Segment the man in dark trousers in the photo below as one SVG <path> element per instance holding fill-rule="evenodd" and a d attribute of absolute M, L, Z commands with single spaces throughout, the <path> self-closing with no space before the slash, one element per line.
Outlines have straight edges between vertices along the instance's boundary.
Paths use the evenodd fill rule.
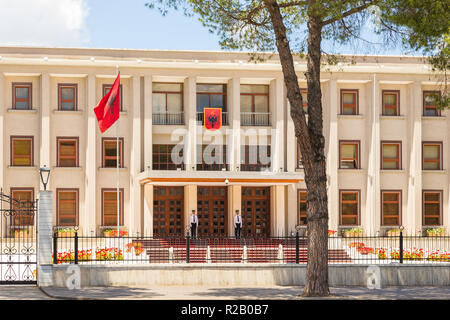
<path fill-rule="evenodd" d="M 190 218 L 191 230 L 191 236 L 193 239 L 197 238 L 197 234 L 198 218 L 195 210 L 192 210 L 192 213 Z"/>
<path fill-rule="evenodd" d="M 240 239 L 240 235 L 242 227 L 242 218 L 239 210 L 236 210 L 236 214 L 234 218 L 234 222 L 235 232 L 236 239 Z"/>

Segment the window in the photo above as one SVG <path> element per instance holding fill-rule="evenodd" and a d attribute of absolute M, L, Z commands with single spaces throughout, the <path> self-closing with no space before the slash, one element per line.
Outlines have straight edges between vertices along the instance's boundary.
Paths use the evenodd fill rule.
<path fill-rule="evenodd" d="M 439 91 L 424 91 L 423 94 L 423 115 L 426 116 L 441 116 L 441 111 L 437 106 L 436 100 L 436 96 L 437 96 L 441 95 Z"/>
<path fill-rule="evenodd" d="M 34 188 L 11 188 L 11 196 L 13 200 L 11 204 L 11 209 L 15 211 L 11 215 L 11 226 L 34 226 L 34 212 L 33 208 L 34 202 Z"/>
<path fill-rule="evenodd" d="M 359 141 L 346 141 L 342 140 L 338 143 L 340 143 L 340 169 L 356 169 L 360 168 L 359 155 L 360 151 L 359 150 Z"/>
<path fill-rule="evenodd" d="M 11 166 L 33 166 L 33 137 L 23 136 L 24 137 L 16 136 L 11 138 Z"/>
<path fill-rule="evenodd" d="M 58 109 L 61 110 L 77 110 L 77 84 L 58 84 Z"/>
<path fill-rule="evenodd" d="M 152 93 L 153 123 L 156 124 L 183 124 L 183 84 L 179 83 L 153 83 L 152 85 L 153 95 Z"/>
<path fill-rule="evenodd" d="M 442 198 L 443 192 L 440 190 L 423 190 L 423 226 L 440 226 L 442 223 L 441 218 L 442 220 Z"/>
<path fill-rule="evenodd" d="M 218 170 L 228 169 L 227 162 L 227 150 L 226 145 L 197 145 L 197 170 L 217 171 Z"/>
<path fill-rule="evenodd" d="M 301 152 L 299 139 L 297 139 L 297 159 L 296 164 L 297 162 L 296 168 L 299 169 L 304 168 L 302 158 Z"/>
<path fill-rule="evenodd" d="M 307 225 L 307 206 L 306 204 L 307 194 L 306 190 L 299 190 L 298 193 L 298 214 L 297 225 Z"/>
<path fill-rule="evenodd" d="M 117 139 L 115 138 L 104 138 L 102 139 L 103 145 L 103 155 L 102 157 L 103 161 L 102 166 L 105 168 L 113 168 L 117 167 L 118 154 L 117 151 Z M 119 138 L 119 167 L 123 167 L 123 138 Z"/>
<path fill-rule="evenodd" d="M 269 85 L 240 85 L 240 97 L 241 119 L 241 125 L 246 126 L 268 126 L 270 121 L 269 112 Z"/>
<path fill-rule="evenodd" d="M 381 191 L 382 205 L 382 226 L 397 226 L 401 225 L 401 191 Z"/>
<path fill-rule="evenodd" d="M 109 92 L 112 87 L 113 84 L 103 84 L 103 96 L 104 96 Z M 123 111 L 123 95 L 122 84 L 120 84 L 120 111 Z"/>
<path fill-rule="evenodd" d="M 240 164 L 241 171 L 262 171 L 270 168 L 271 164 L 271 145 L 241 145 L 241 166 Z"/>
<path fill-rule="evenodd" d="M 340 225 L 346 226 L 355 225 L 359 225 L 360 203 L 360 190 L 340 190 Z"/>
<path fill-rule="evenodd" d="M 117 226 L 117 207 L 118 203 L 117 198 L 117 189 L 102 189 L 102 226 Z M 123 190 L 121 187 L 119 190 L 119 225 L 122 226 L 123 224 L 123 211 L 124 207 L 123 206 Z"/>
<path fill-rule="evenodd" d="M 424 141 L 422 150 L 423 154 L 423 170 L 442 170 L 442 142 L 425 142 Z"/>
<path fill-rule="evenodd" d="M 78 189 L 56 189 L 57 197 L 57 226 L 78 226 Z"/>
<path fill-rule="evenodd" d="M 400 94 L 399 91 L 393 91 L 383 90 L 382 93 L 382 114 L 385 116 L 398 116 L 400 115 L 399 102 L 399 98 Z"/>
<path fill-rule="evenodd" d="M 358 100 L 358 90 L 347 90 L 342 89 L 341 92 L 341 114 L 346 115 L 358 115 L 359 113 Z"/>
<path fill-rule="evenodd" d="M 153 144 L 153 159 L 152 164 L 153 170 L 175 170 L 178 168 L 184 168 L 183 157 L 183 145 L 173 145 L 157 144 Z"/>
<path fill-rule="evenodd" d="M 197 120 L 203 122 L 203 118 L 204 108 L 222 108 L 222 124 L 225 125 L 227 124 L 227 119 L 226 115 L 227 107 L 227 85 L 223 84 L 197 84 L 196 88 L 197 90 L 196 96 L 197 100 L 196 104 L 197 116 Z"/>
<path fill-rule="evenodd" d="M 78 167 L 78 137 L 74 138 L 57 137 L 57 167 Z"/>
<path fill-rule="evenodd" d="M 401 169 L 401 142 L 381 142 L 382 148 L 381 153 L 382 161 L 381 165 L 383 170 L 388 170 Z"/>
<path fill-rule="evenodd" d="M 13 104 L 12 108 L 14 109 L 21 110 L 31 110 L 32 108 L 32 84 L 30 83 L 14 83 L 12 84 L 13 92 Z"/>
<path fill-rule="evenodd" d="M 307 93 L 307 89 L 300 89 L 300 91 L 302 98 L 303 103 L 302 106 L 305 113 L 306 115 L 308 112 L 308 106 Z"/>

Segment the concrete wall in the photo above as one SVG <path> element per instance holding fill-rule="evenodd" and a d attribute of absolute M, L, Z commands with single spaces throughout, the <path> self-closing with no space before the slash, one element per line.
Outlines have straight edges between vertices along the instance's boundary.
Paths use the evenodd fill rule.
<path fill-rule="evenodd" d="M 178 285 L 235 286 L 242 285 L 250 286 L 273 285 L 305 285 L 306 265 L 258 265 L 246 266 L 233 264 L 201 265 L 196 264 L 179 266 L 173 265 L 135 266 L 92 265 L 80 266 L 81 287 L 96 286 L 127 286 Z M 374 266 L 380 270 L 381 287 L 390 286 L 450 286 L 450 268 L 446 265 L 404 265 Z M 329 284 L 334 287 L 347 286 L 367 286 L 368 279 L 372 274 L 368 266 L 330 265 L 329 270 Z M 54 274 L 54 287 L 65 287 L 67 279 L 72 275 L 73 271 L 68 270 L 69 265 L 53 266 Z"/>

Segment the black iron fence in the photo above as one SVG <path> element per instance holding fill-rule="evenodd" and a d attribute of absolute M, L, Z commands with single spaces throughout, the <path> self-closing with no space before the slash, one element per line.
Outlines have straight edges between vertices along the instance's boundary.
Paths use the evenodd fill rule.
<path fill-rule="evenodd" d="M 187 237 L 166 237 L 162 238 L 150 237 L 111 237 L 79 236 L 76 232 L 68 234 L 54 234 L 53 243 L 53 264 L 69 263 L 82 264 L 97 264 L 110 263 L 133 264 L 172 263 L 294 263 L 299 264 L 308 262 L 308 252 L 307 237 L 299 236 L 260 238 L 211 238 L 207 237 L 194 239 Z M 402 263 L 450 263 L 450 237 L 446 236 L 439 237 L 405 236 L 401 235 L 395 236 L 365 236 L 351 237 L 329 236 L 328 241 L 328 260 L 330 264 L 379 264 Z"/>

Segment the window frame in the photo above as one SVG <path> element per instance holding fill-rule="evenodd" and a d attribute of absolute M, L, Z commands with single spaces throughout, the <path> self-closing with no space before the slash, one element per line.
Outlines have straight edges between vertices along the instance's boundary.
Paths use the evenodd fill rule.
<path fill-rule="evenodd" d="M 15 167 L 33 167 L 34 165 L 34 136 L 10 136 L 10 166 Z M 17 140 L 29 140 L 31 141 L 30 146 L 30 165 L 15 165 L 13 160 L 17 157 L 14 155 L 14 141 Z"/>
<path fill-rule="evenodd" d="M 108 92 L 106 89 L 107 89 L 111 90 L 113 83 L 112 84 L 104 83 L 102 86 L 102 94 L 103 98 Z M 120 112 L 122 112 L 124 111 L 123 106 L 123 88 L 121 83 L 119 88 L 120 92 Z"/>
<path fill-rule="evenodd" d="M 78 109 L 78 84 L 74 83 L 58 83 L 58 110 L 61 111 L 77 111 Z M 63 100 L 62 97 L 62 89 L 64 89 L 65 88 L 69 88 L 73 89 L 74 92 L 74 96 L 73 100 Z M 62 103 L 64 103 L 65 102 L 73 102 L 73 109 L 67 110 L 69 109 L 62 109 Z"/>
<path fill-rule="evenodd" d="M 402 190 L 391 190 L 385 189 L 387 190 L 380 190 L 380 194 L 381 204 L 380 208 L 381 212 L 381 226 L 386 227 L 401 226 L 402 224 Z M 384 194 L 397 194 L 397 201 L 387 201 L 386 203 L 397 203 L 398 205 L 398 224 L 388 224 L 384 223 L 384 219 L 387 218 L 391 217 L 391 215 L 386 216 L 384 213 L 383 207 L 385 203 L 384 199 Z"/>
<path fill-rule="evenodd" d="M 57 226 L 66 226 L 64 227 L 73 226 L 78 226 L 79 224 L 79 189 L 77 188 L 57 188 L 56 191 L 56 222 Z M 61 215 L 59 210 L 60 208 L 60 203 L 61 199 L 60 198 L 60 193 L 63 192 L 75 192 L 75 224 L 62 224 L 60 223 L 60 219 Z M 65 201 L 70 201 L 68 200 L 62 200 Z"/>
<path fill-rule="evenodd" d="M 209 95 L 209 102 L 207 107 L 206 105 L 206 108 L 212 108 L 211 105 L 211 95 L 223 95 L 224 97 L 224 105 L 222 108 L 222 112 L 227 112 L 228 108 L 227 105 L 228 101 L 227 97 L 228 85 L 223 83 L 197 83 L 196 86 L 196 99 L 199 94 L 205 94 Z M 224 86 L 224 92 L 220 93 L 221 92 L 210 92 L 198 91 L 197 89 L 197 85 L 219 85 Z M 196 112 L 198 113 L 201 112 L 197 110 L 197 105 L 196 107 Z M 201 111 L 202 114 L 205 111 Z M 205 106 L 204 105 L 203 110 L 205 107 Z"/>
<path fill-rule="evenodd" d="M 170 145 L 172 149 L 178 145 L 176 144 L 152 144 L 152 170 L 176 170 L 179 168 L 184 169 L 184 161 L 180 164 L 176 164 L 172 162 L 169 162 L 165 163 L 160 161 L 161 155 L 167 155 L 169 160 L 169 158 L 172 153 L 172 151 L 169 153 L 164 153 L 160 151 L 162 145 L 167 147 L 167 149 Z M 153 157 L 158 154 L 158 162 L 153 161 Z M 182 153 L 183 155 L 183 161 L 184 159 L 184 149 L 185 148 L 181 149 L 180 154 Z M 162 169 L 161 167 L 166 165 L 167 169 Z M 155 148 L 157 147 L 158 149 L 156 154 L 155 152 Z M 171 166 L 175 168 L 171 169 L 170 168 Z"/>
<path fill-rule="evenodd" d="M 32 103 L 32 82 L 13 82 L 12 85 L 12 109 L 17 110 L 33 110 Z M 28 98 L 27 100 L 28 104 L 28 108 L 26 109 L 17 109 L 16 104 L 17 100 L 24 100 L 25 102 L 25 99 L 17 98 L 16 95 L 16 91 L 15 89 L 19 87 L 20 88 L 27 88 L 28 90 Z"/>
<path fill-rule="evenodd" d="M 159 94 L 165 94 L 165 98 L 166 102 L 165 104 L 166 110 L 165 108 L 166 115 L 168 112 L 168 102 L 167 104 L 169 94 L 180 94 L 181 96 L 181 108 L 180 112 L 184 112 L 184 84 L 180 82 L 153 82 L 152 85 L 152 94 L 156 93 Z M 181 85 L 181 91 L 158 91 L 153 89 L 153 84 L 174 84 Z"/>
<path fill-rule="evenodd" d="M 57 137 L 56 145 L 57 149 L 56 156 L 57 154 L 57 167 L 79 167 L 79 137 Z M 75 143 L 75 165 L 73 166 L 65 166 L 61 165 L 60 146 L 60 142 L 64 142 L 65 141 L 74 141 Z"/>
<path fill-rule="evenodd" d="M 361 190 L 357 189 L 339 189 L 339 225 L 342 226 L 358 226 L 360 225 L 361 211 Z M 342 211 L 342 206 L 343 202 L 342 201 L 342 196 L 344 193 L 347 194 L 352 194 L 356 193 L 357 195 L 356 199 L 357 207 L 356 224 L 343 224 L 342 221 L 342 216 L 343 218 Z"/>
<path fill-rule="evenodd" d="M 303 216 L 300 209 L 300 203 L 304 202 L 306 206 L 307 200 L 307 189 L 298 189 L 297 196 L 297 225 L 302 226 L 307 226 L 307 208 L 304 216 L 306 220 L 306 222 L 305 223 L 301 223 L 302 216 Z M 306 195 L 305 200 L 301 200 L 301 194 L 305 194 Z"/>
<path fill-rule="evenodd" d="M 338 168 L 344 170 L 350 170 L 361 169 L 361 151 L 360 140 L 339 140 L 339 159 Z M 342 165 L 342 160 L 343 162 L 342 155 L 341 145 L 356 145 L 357 147 L 357 151 L 356 153 L 358 158 L 357 159 L 357 166 L 354 168 L 343 168 Z M 349 161 L 355 159 L 346 159 L 343 161 Z"/>
<path fill-rule="evenodd" d="M 382 140 L 381 143 L 381 153 L 380 151 L 381 160 L 380 164 L 381 166 L 381 170 L 402 170 L 402 141 L 392 141 Z M 382 148 L 386 145 L 396 145 L 397 147 L 397 155 L 398 157 L 394 159 L 389 159 L 391 158 L 385 159 L 384 156 L 384 148 Z M 385 161 L 392 162 L 397 162 L 397 167 L 395 168 L 386 168 L 384 167 L 384 163 Z"/>
<path fill-rule="evenodd" d="M 116 193 L 117 195 L 117 188 L 102 188 L 101 191 L 101 221 L 101 225 L 104 226 L 112 227 L 117 226 L 117 220 L 115 225 L 105 225 L 105 196 L 105 192 L 112 193 Z M 124 226 L 124 188 L 119 188 L 119 221 L 119 226 Z M 117 217 L 117 212 L 116 215 Z"/>
<path fill-rule="evenodd" d="M 355 116 L 359 115 L 359 89 L 341 89 L 340 92 L 340 115 L 351 116 Z M 342 111 L 344 111 L 344 100 L 343 98 L 345 93 L 350 93 L 354 94 L 355 98 L 355 104 L 351 106 L 354 109 L 355 113 L 351 114 L 346 114 Z"/>
<path fill-rule="evenodd" d="M 102 168 L 116 168 L 116 166 L 112 167 L 113 166 L 105 166 L 106 162 L 106 160 L 110 160 L 111 159 L 106 159 L 105 153 L 105 142 L 113 142 L 117 145 L 117 138 L 109 137 L 103 137 L 102 140 Z M 119 137 L 119 168 L 124 168 L 124 161 L 123 157 L 124 153 L 124 139 L 123 137 Z"/>
<path fill-rule="evenodd" d="M 34 187 L 11 187 L 10 190 L 10 194 L 12 199 L 15 199 L 14 194 L 14 192 L 18 191 L 19 192 L 31 192 L 31 198 L 30 202 L 34 204 Z M 35 213 L 34 208 L 30 209 L 33 210 L 32 223 L 30 224 L 17 224 L 13 223 L 14 219 L 15 216 L 11 216 L 11 224 L 10 224 L 13 228 L 16 227 L 27 227 L 34 226 L 35 224 L 35 217 L 36 211 Z M 11 205 L 13 205 L 12 202 Z"/>
<path fill-rule="evenodd" d="M 438 90 L 426 90 L 422 92 L 423 113 L 422 116 L 427 117 L 441 117 L 441 109 L 440 109 L 435 105 L 431 108 L 430 107 L 426 108 L 425 101 L 427 95 L 430 94 L 436 94 L 440 96 L 441 94 L 442 93 Z M 436 110 L 436 114 L 434 115 L 426 115 L 425 112 L 426 109 L 433 109 Z"/>
<path fill-rule="evenodd" d="M 400 90 L 382 90 L 382 116 L 387 116 L 391 117 L 400 116 Z M 396 103 L 395 106 L 390 105 L 388 106 L 385 105 L 385 96 L 386 94 L 393 95 L 395 95 L 396 99 Z M 394 115 L 386 114 L 385 109 L 386 107 L 393 108 L 395 108 L 396 114 Z"/>
<path fill-rule="evenodd" d="M 422 169 L 423 171 L 434 170 L 438 170 L 440 171 L 444 169 L 443 166 L 443 142 L 441 141 L 423 141 L 422 144 Z M 438 146 L 439 156 L 437 160 L 433 160 L 431 159 L 425 160 L 424 155 L 424 148 L 426 145 L 433 146 Z M 439 168 L 437 169 L 425 169 L 424 166 L 425 162 L 439 162 Z"/>
<path fill-rule="evenodd" d="M 443 190 L 422 190 L 422 226 L 426 227 L 430 226 L 439 226 L 443 225 Z M 425 201 L 425 195 L 426 193 L 430 193 L 439 194 L 439 218 L 439 223 L 437 224 L 427 224 L 425 223 L 426 219 L 425 210 L 425 204 L 428 203 L 437 203 L 435 202 Z"/>

